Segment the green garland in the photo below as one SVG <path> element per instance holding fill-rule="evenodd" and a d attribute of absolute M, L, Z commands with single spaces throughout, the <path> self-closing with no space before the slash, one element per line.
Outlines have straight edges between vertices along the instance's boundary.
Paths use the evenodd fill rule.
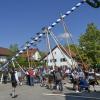
<path fill-rule="evenodd" d="M 86 1 L 91 7 L 98 8 L 100 7 L 100 1 L 96 0 L 90 1 L 92 0 L 86 0 Z"/>

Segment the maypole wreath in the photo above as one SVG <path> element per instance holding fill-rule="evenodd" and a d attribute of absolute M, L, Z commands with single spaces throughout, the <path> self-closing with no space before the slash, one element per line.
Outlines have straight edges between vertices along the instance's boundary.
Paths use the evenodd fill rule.
<path fill-rule="evenodd" d="M 98 8 L 100 7 L 100 1 L 98 0 L 86 0 L 86 1 L 91 7 Z"/>

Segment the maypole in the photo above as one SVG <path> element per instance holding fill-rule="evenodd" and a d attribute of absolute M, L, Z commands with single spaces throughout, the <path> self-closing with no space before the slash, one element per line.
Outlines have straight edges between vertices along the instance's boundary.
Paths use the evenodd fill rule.
<path fill-rule="evenodd" d="M 59 23 L 60 23 L 62 18 L 63 18 L 64 19 L 68 16 L 74 11 L 78 8 L 83 4 L 86 2 L 87 4 L 94 8 L 99 8 L 100 6 L 100 1 L 98 0 L 91 0 L 93 1 L 89 0 L 82 0 L 82 1 L 78 3 L 69 10 L 67 12 L 61 16 L 61 18 L 59 18 L 49 26 L 47 27 L 49 31 L 50 30 L 54 27 Z M 37 36 L 32 40 L 28 43 L 28 47 L 29 47 L 35 43 L 39 41 L 38 40 L 44 36 L 46 34 L 42 32 L 39 32 L 38 36 Z M 17 55 L 13 56 L 9 62 L 3 66 L 2 65 L 3 69 L 5 66 L 5 65 L 9 65 L 7 64 L 11 61 L 14 60 L 18 57 L 19 57 L 20 53 L 21 55 L 26 49 L 27 51 L 27 46 L 24 47 L 24 48 L 17 53 L 15 54 Z"/>

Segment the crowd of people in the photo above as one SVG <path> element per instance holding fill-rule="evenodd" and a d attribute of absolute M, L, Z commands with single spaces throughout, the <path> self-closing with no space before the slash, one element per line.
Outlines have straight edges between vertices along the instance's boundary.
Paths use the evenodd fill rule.
<path fill-rule="evenodd" d="M 63 90 L 64 84 L 68 83 L 66 82 L 71 82 L 69 83 L 73 84 L 73 89 L 77 92 L 84 90 L 89 91 L 90 91 L 90 85 L 92 85 L 94 89 L 94 91 L 96 91 L 95 86 L 95 84 L 99 84 L 96 77 L 95 71 L 92 69 L 91 69 L 88 71 L 84 71 L 80 68 L 79 67 L 77 68 L 72 69 L 67 67 L 68 66 L 60 67 L 54 66 L 56 67 L 46 67 L 32 68 L 32 67 L 25 69 L 17 68 L 13 68 L 9 70 L 10 76 L 11 81 L 13 89 L 12 92 L 11 96 L 14 97 L 16 97 L 15 93 L 15 89 L 17 85 L 22 85 L 26 83 L 26 84 L 30 86 L 34 86 L 35 83 L 39 83 L 41 87 L 45 87 L 51 90 L 56 90 L 58 92 L 62 92 Z M 8 72 L 4 72 L 4 83 L 7 83 L 7 78 Z"/>

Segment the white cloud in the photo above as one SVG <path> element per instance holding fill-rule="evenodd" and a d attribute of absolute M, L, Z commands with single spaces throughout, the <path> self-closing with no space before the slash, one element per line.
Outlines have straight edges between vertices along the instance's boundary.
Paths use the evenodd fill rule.
<path fill-rule="evenodd" d="M 73 36 L 69 33 L 65 33 L 61 34 L 57 37 L 63 39 L 64 39 L 72 37 Z"/>

